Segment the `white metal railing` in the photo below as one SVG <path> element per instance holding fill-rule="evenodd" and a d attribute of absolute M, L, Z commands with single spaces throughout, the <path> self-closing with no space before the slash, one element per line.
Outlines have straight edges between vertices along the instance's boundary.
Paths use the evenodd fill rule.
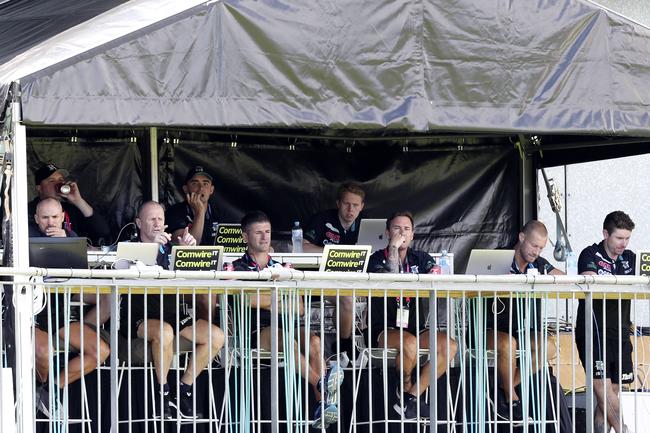
<path fill-rule="evenodd" d="M 342 345 L 336 334 L 341 313 L 333 312 L 333 335 L 327 336 L 324 320 L 326 305 L 318 303 L 317 323 L 310 323 L 310 314 L 299 321 L 297 305 L 299 295 L 308 299 L 320 296 L 353 296 L 360 305 L 367 296 L 386 303 L 408 296 L 428 306 L 430 330 L 438 323 L 437 301 L 452 301 L 441 339 L 432 331 L 427 340 L 418 340 L 414 372 L 426 368 L 428 359 L 445 347 L 441 360 L 448 374 L 436 381 L 435 368 L 429 368 L 430 389 L 417 404 L 415 421 L 396 414 L 394 406 L 405 412 L 405 401 L 394 394 L 405 389 L 399 367 L 407 360 L 405 353 L 371 341 L 353 346 L 343 385 L 337 384 L 341 400 L 335 431 L 353 431 L 371 424 L 390 431 L 414 424 L 425 426 L 436 425 L 445 431 L 486 431 L 486 426 L 525 424 L 533 431 L 560 431 L 560 401 L 569 405 L 569 421 L 576 432 L 581 397 L 586 400 L 585 431 L 593 431 L 593 394 L 576 392 L 583 380 L 586 390 L 594 389 L 590 368 L 583 377 L 573 347 L 576 331 L 553 335 L 550 328 L 560 329 L 559 318 L 545 320 L 555 326 L 542 326 L 542 317 L 528 319 L 521 344 L 508 363 L 519 366 L 524 417 L 520 422 L 500 418 L 499 400 L 502 396 L 502 385 L 494 368 L 499 362 L 495 333 L 485 331 L 484 320 L 495 311 L 485 311 L 481 303 L 486 298 L 501 297 L 507 305 L 542 299 L 546 302 L 585 299 L 590 304 L 605 296 L 622 306 L 623 299 L 649 303 L 648 277 L 552 276 L 513 275 L 499 276 L 322 273 L 287 269 L 275 269 L 258 272 L 203 272 L 147 270 L 91 270 L 17 269 L 1 269 L 0 276 L 46 277 L 46 281 L 7 283 L 3 290 L 13 289 L 13 304 L 20 308 L 33 308 L 34 292 L 43 287 L 46 293 L 85 293 L 96 300 L 107 299 L 112 319 L 106 330 L 110 356 L 104 363 L 99 355 L 92 357 L 95 371 L 77 381 L 79 389 L 63 386 L 63 403 L 78 405 L 79 416 L 64 410 L 65 424 L 37 415 L 33 403 L 20 400 L 38 390 L 34 384 L 28 394 L 16 388 L 17 424 L 26 416 L 48 424 L 50 428 L 86 431 L 117 431 L 120 425 L 152 431 L 164 430 L 166 423 L 192 424 L 196 430 L 247 431 L 292 429 L 309 432 L 316 405 L 313 386 L 299 379 L 301 352 L 306 363 L 313 362 L 313 353 L 326 353 L 331 341 L 338 352 Z M 206 408 L 201 418 L 190 420 L 177 418 L 167 421 L 154 418 L 151 411 L 157 389 L 149 357 L 153 356 L 151 342 L 141 342 L 137 350 L 118 328 L 118 314 L 130 314 L 127 300 L 146 290 L 150 297 L 165 294 L 189 297 L 192 307 L 200 296 L 210 294 L 220 298 L 222 309 L 216 312 L 209 308 L 207 319 L 225 331 L 228 337 L 216 360 L 203 371 L 192 398 L 194 408 Z M 630 394 L 623 395 L 625 423 L 634 431 L 639 432 L 640 408 L 649 399 L 645 384 L 645 352 L 635 349 L 633 361 L 638 377 Z M 270 348 L 256 351 L 252 345 L 263 346 L 259 330 L 246 328 L 246 320 L 259 319 L 258 310 L 247 310 L 245 302 L 227 301 L 229 295 L 236 300 L 243 293 L 258 300 L 265 295 L 271 295 Z M 70 328 L 64 325 L 63 336 L 48 339 L 52 353 L 58 344 L 64 360 L 70 356 Z M 359 334 L 373 334 L 372 317 L 383 312 L 369 301 L 367 310 L 368 324 L 358 320 Z M 174 352 L 196 351 L 199 339 L 193 327 L 190 342 L 174 339 Z M 312 338 L 312 333 L 320 336 L 315 346 L 302 352 L 288 343 L 296 339 L 298 347 Z M 176 356 L 175 361 L 181 375 L 187 361 L 185 356 Z M 35 358 L 15 360 L 33 371 Z M 633 347 L 644 348 L 646 338 L 633 336 Z M 36 332 L 33 326 L 15 332 L 31 335 L 31 343 Z M 569 364 L 564 363 L 564 341 L 570 346 Z M 427 390 L 419 387 L 423 377 L 412 381 L 414 392 Z M 406 334 L 399 333 L 400 348 L 405 348 Z M 429 402 L 429 420 L 421 412 Z M 547 398 L 529 398 L 530 393 L 544 394 Z M 510 366 L 508 374 L 512 380 L 518 375 Z M 96 347 L 104 340 L 95 334 Z M 531 355 L 534 346 L 541 361 Z M 55 357 L 51 357 L 50 372 L 55 365 Z M 24 344 L 25 338 L 16 340 L 16 345 Z M 126 355 L 119 354 L 126 342 Z M 178 315 L 172 328 L 180 325 Z M 145 359 L 136 359 L 140 350 Z M 2 401 L 12 396 L 0 394 Z M 418 326 L 415 334 L 426 329 Z M 87 357 L 81 352 L 81 364 Z"/>

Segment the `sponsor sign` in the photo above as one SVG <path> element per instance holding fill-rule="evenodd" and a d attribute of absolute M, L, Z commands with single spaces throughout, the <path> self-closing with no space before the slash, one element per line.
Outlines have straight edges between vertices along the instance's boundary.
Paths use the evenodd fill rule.
<path fill-rule="evenodd" d="M 195 271 L 199 270 L 214 271 L 221 271 L 223 258 L 223 247 L 219 246 L 172 246 L 172 258 L 170 266 L 171 270 L 182 270 Z"/>
<path fill-rule="evenodd" d="M 371 246 L 367 245 L 326 245 L 321 258 L 320 271 L 331 272 L 365 272 L 367 268 L 368 260 L 371 254 Z"/>
<path fill-rule="evenodd" d="M 242 253 L 246 252 L 247 246 L 243 239 L 241 225 L 239 224 L 219 224 L 217 230 L 215 241 L 215 245 L 224 247 L 223 248 L 224 253 Z"/>
<path fill-rule="evenodd" d="M 650 251 L 645 251 L 637 251 L 636 260 L 637 267 L 636 271 L 636 275 L 643 276 L 650 276 Z"/>

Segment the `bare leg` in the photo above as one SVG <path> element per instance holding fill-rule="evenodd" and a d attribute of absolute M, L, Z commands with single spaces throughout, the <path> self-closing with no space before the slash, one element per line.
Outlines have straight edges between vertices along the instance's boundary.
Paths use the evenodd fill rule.
<path fill-rule="evenodd" d="M 317 386 L 321 376 L 322 360 L 320 349 L 320 338 L 312 334 L 310 338 L 309 348 L 310 352 L 310 362 L 307 363 L 303 348 L 298 348 L 296 341 L 294 344 L 295 362 L 300 366 L 299 370 L 301 377 L 305 377 L 312 386 L 318 400 L 320 400 L 321 396 Z M 260 332 L 260 344 L 262 349 L 267 350 L 271 350 L 271 327 L 265 327 Z M 278 350 L 284 350 L 283 343 L 281 336 L 281 329 L 278 332 Z M 305 335 L 304 332 L 300 335 Z"/>
<path fill-rule="evenodd" d="M 191 385 L 200 372 L 209 364 L 210 360 L 216 356 L 224 343 L 224 334 L 222 330 L 215 325 L 211 325 L 205 320 L 197 320 L 194 326 L 196 327 L 194 333 L 192 327 L 187 327 L 180 331 L 180 335 L 189 340 L 195 342 L 195 349 L 193 355 L 188 361 L 188 366 L 181 379 L 184 384 Z M 194 364 L 196 364 L 196 370 L 194 370 Z M 211 336 L 211 345 L 209 344 Z"/>
<path fill-rule="evenodd" d="M 35 328 L 35 368 L 38 379 L 41 383 L 47 383 L 49 371 L 49 357 L 50 351 L 48 339 L 48 333 L 38 328 Z"/>
<path fill-rule="evenodd" d="M 621 428 L 623 425 L 622 416 L 620 412 L 620 404 L 619 395 L 620 385 L 612 383 L 610 377 L 604 380 L 600 379 L 594 379 L 593 383 L 598 407 L 595 417 L 595 428 L 597 423 L 600 423 L 600 428 L 605 428 L 604 423 L 604 416 L 606 411 L 607 423 L 613 428 L 616 433 L 622 433 L 626 430 Z M 595 433 L 601 432 L 595 429 Z M 598 411 L 601 413 L 598 418 Z"/>
<path fill-rule="evenodd" d="M 385 347 L 398 350 L 396 361 L 396 369 L 402 381 L 404 392 L 408 392 L 415 395 L 415 391 L 411 392 L 413 386 L 412 381 L 412 372 L 416 365 L 418 353 L 417 352 L 417 338 L 408 332 L 395 329 L 388 329 L 381 334 L 378 340 L 378 347 Z"/>
<path fill-rule="evenodd" d="M 173 340 L 174 336 L 173 327 L 164 321 L 161 328 L 161 321 L 156 319 L 147 319 L 147 334 L 145 337 L 145 323 L 140 324 L 137 330 L 137 337 L 144 338 L 151 344 L 152 358 L 158 381 L 159 384 L 164 385 L 167 383 L 167 377 L 171 364 L 173 356 Z"/>
<path fill-rule="evenodd" d="M 84 303 L 93 304 L 94 306 L 86 309 L 84 316 L 84 322 L 98 327 L 104 324 L 110 317 L 110 294 L 100 294 L 98 295 L 86 293 L 88 294 L 83 294 L 81 298 Z"/>

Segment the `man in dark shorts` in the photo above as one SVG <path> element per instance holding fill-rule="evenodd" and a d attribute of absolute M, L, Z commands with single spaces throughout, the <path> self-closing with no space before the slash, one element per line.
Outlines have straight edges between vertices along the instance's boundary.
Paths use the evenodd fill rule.
<path fill-rule="evenodd" d="M 361 218 L 360 214 L 364 207 L 365 191 L 356 183 L 345 183 L 340 186 L 337 192 L 336 209 L 327 210 L 314 215 L 305 228 L 303 246 L 304 252 L 322 252 L 325 245 L 355 245 L 358 239 L 360 222 Z M 338 314 L 339 318 L 338 331 L 340 342 L 340 348 L 352 358 L 352 334 L 354 322 L 354 304 L 352 296 L 341 296 L 338 300 Z M 326 297 L 330 302 L 337 303 L 336 297 Z"/>
<path fill-rule="evenodd" d="M 413 382 L 413 374 L 419 355 L 417 350 L 418 342 L 421 349 L 429 349 L 429 329 L 426 322 L 429 311 L 429 299 L 424 297 L 418 299 L 377 296 L 371 298 L 369 339 L 371 347 L 397 349 L 396 367 L 400 385 L 396 389 L 399 400 L 393 407 L 404 419 L 413 419 L 417 418 L 418 402 L 429 385 L 430 362 L 424 363 Z M 435 260 L 425 252 L 410 248 L 414 233 L 414 222 L 412 214 L 407 211 L 393 213 L 386 221 L 386 237 L 390 239 L 387 248 L 373 253 L 369 260 L 368 273 L 407 273 L 420 274 L 431 273 L 435 265 Z M 437 332 L 436 374 L 438 378 L 445 372 L 450 361 L 456 356 L 458 344 L 444 332 Z M 429 406 L 423 401 L 419 401 L 420 418 L 429 418 Z"/>
<path fill-rule="evenodd" d="M 98 344 L 96 331 L 91 327 L 80 322 L 78 311 L 70 308 L 66 295 L 62 294 L 52 294 L 43 308 L 35 317 L 35 369 L 38 381 L 42 384 L 37 388 L 37 409 L 50 418 L 54 415 L 62 416 L 62 414 L 50 413 L 50 399 L 47 384 L 50 365 L 50 344 L 55 348 L 59 346 L 58 341 L 66 342 L 71 348 L 80 352 L 79 356 L 74 357 L 68 361 L 67 368 L 63 369 L 56 375 L 55 389 L 61 390 L 68 384 L 75 382 L 101 364 L 108 358 L 110 351 L 109 346 L 105 341 L 100 339 Z M 52 198 L 45 198 L 37 204 L 34 217 L 34 224 L 30 224 L 29 231 L 30 237 L 76 237 L 75 233 L 63 228 L 64 212 L 59 201 Z M 66 325 L 70 333 L 66 339 Z M 58 338 L 53 338 L 53 333 L 57 333 Z"/>
<path fill-rule="evenodd" d="M 524 419 L 520 397 L 514 389 L 521 383 L 521 371 L 517 361 L 516 353 L 527 330 L 522 327 L 528 313 L 527 319 L 531 325 L 535 319 L 541 319 L 532 313 L 537 310 L 538 303 L 535 299 L 531 302 L 527 311 L 522 310 L 525 301 L 521 301 L 522 306 L 515 297 L 510 305 L 510 300 L 506 298 L 491 298 L 486 301 L 487 308 L 485 313 L 488 331 L 485 336 L 487 349 L 494 350 L 496 339 L 497 371 L 505 398 L 504 403 L 498 406 L 498 414 L 504 418 L 510 419 L 510 409 L 512 409 L 512 420 L 517 421 Z M 548 241 L 548 232 L 544 224 L 536 220 L 529 220 L 518 235 L 518 241 L 514 248 L 514 255 L 510 274 L 517 274 L 564 275 L 564 273 L 554 267 L 544 258 L 540 256 Z M 543 341 L 543 334 L 534 335 L 530 333 L 530 343 L 522 346 L 530 348 L 532 363 L 531 374 L 535 374 L 545 363 L 537 359 L 541 354 L 537 349 L 537 345 Z M 547 342 L 546 359 L 552 359 L 555 355 L 555 345 L 551 342 Z M 496 327 L 494 324 L 496 315 Z"/>
<path fill-rule="evenodd" d="M 169 226 L 169 230 L 174 237 L 182 235 L 184 229 L 188 226 L 190 234 L 196 239 L 198 245 L 215 245 L 217 218 L 209 200 L 214 192 L 213 177 L 201 166 L 195 166 L 187 173 L 182 189 L 185 196 L 185 201 L 173 205 L 166 211 L 166 220 Z"/>
<path fill-rule="evenodd" d="M 593 337 L 592 341 L 593 363 L 593 383 L 597 404 L 594 417 L 594 432 L 609 431 L 611 426 L 617 433 L 629 432 L 628 427 L 623 423 L 619 395 L 621 383 L 632 383 L 634 379 L 634 369 L 631 355 L 633 350 L 630 335 L 630 300 L 593 300 Z M 599 243 L 587 247 L 581 252 L 578 262 L 578 272 L 582 275 L 634 275 L 636 258 L 634 253 L 626 248 L 635 225 L 629 216 L 621 211 L 614 211 L 607 215 L 603 224 L 603 240 Z M 576 322 L 576 342 L 581 361 L 586 367 L 587 355 L 585 328 L 585 300 L 579 300 L 578 311 Z M 619 352 L 619 340 L 621 347 Z"/>
<path fill-rule="evenodd" d="M 181 418 L 195 418 L 192 394 L 195 379 L 219 352 L 224 343 L 224 334 L 220 328 L 203 319 L 194 320 L 191 314 L 191 294 L 187 303 L 183 301 L 184 295 L 179 295 L 181 300 L 174 294 L 162 295 L 162 303 L 160 294 L 132 295 L 130 299 L 130 318 L 128 307 L 121 314 L 121 331 L 129 338 L 145 338 L 151 346 L 152 357 L 160 394 L 154 393 L 158 400 L 154 405 L 154 411 L 166 419 L 172 418 L 170 406 L 175 408 Z M 139 231 L 140 242 L 158 243 L 160 247 L 156 263 L 165 269 L 169 268 L 169 257 L 171 250 L 172 235 L 165 231 L 164 209 L 159 203 L 151 201 L 141 205 L 135 221 Z M 172 397 L 167 379 L 174 352 L 174 340 L 175 334 L 195 343 L 192 358 L 188 360 L 188 366 L 180 379 L 178 394 Z M 197 243 L 186 227 L 181 235 L 175 238 L 175 243 L 182 246 L 190 246 Z"/>
<path fill-rule="evenodd" d="M 320 338 L 310 331 L 309 342 L 305 342 L 305 328 L 299 328 L 295 333 L 301 337 L 302 346 L 294 350 L 296 357 L 296 365 L 305 366 L 305 372 L 300 367 L 300 374 L 308 380 L 312 387 L 318 401 L 313 418 L 313 427 L 318 429 L 326 428 L 338 420 L 338 390 L 343 380 L 344 374 L 337 362 L 332 362 L 326 374 L 324 370 L 324 361 L 321 354 L 321 347 Z M 268 268 L 283 266 L 269 256 L 271 243 L 271 223 L 267 215 L 259 211 L 247 213 L 241 220 L 242 233 L 247 246 L 247 250 L 243 257 L 233 262 L 234 271 L 258 271 Z M 256 318 L 258 312 L 251 311 L 251 329 L 253 333 L 251 340 L 251 345 L 256 348 L 258 336 L 260 348 L 270 351 L 272 335 L 271 324 L 271 295 L 254 294 L 248 297 L 250 308 L 259 309 L 259 325 Z M 304 315 L 304 301 L 300 296 L 298 309 L 300 315 Z M 282 333 L 278 332 L 278 350 L 283 351 L 283 342 Z M 278 326 L 282 328 L 282 317 L 278 317 Z M 309 363 L 307 364 L 306 355 L 309 351 Z"/>

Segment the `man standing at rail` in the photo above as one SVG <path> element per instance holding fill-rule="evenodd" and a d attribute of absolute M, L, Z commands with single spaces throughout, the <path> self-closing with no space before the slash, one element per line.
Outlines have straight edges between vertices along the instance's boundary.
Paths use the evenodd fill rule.
<path fill-rule="evenodd" d="M 167 420 L 172 416 L 170 406 L 176 408 L 179 418 L 195 418 L 193 399 L 193 385 L 196 378 L 218 353 L 224 344 L 224 334 L 220 328 L 203 319 L 194 320 L 190 310 L 192 294 L 188 302 L 184 302 L 185 295 L 180 295 L 180 303 L 176 294 L 162 295 L 153 294 L 149 295 L 132 295 L 130 309 L 126 308 L 121 315 L 122 320 L 121 329 L 127 336 L 146 339 L 150 343 L 153 362 L 160 392 L 153 394 L 158 397 L 153 410 Z M 135 221 L 138 229 L 140 242 L 159 243 L 158 265 L 166 269 L 169 267 L 169 258 L 173 238 L 179 246 L 194 246 L 197 242 L 185 227 L 181 235 L 174 238 L 166 230 L 164 209 L 158 202 L 149 201 L 141 205 Z M 168 384 L 167 379 L 174 353 L 174 336 L 180 336 L 194 343 L 192 355 L 180 380 L 177 394 Z"/>
<path fill-rule="evenodd" d="M 303 246 L 304 252 L 322 252 L 325 245 L 355 245 L 358 239 L 361 214 L 364 206 L 365 192 L 357 183 L 343 183 L 337 191 L 336 209 L 327 210 L 314 215 L 305 228 Z M 341 296 L 339 300 L 339 330 L 340 346 L 342 350 L 347 352 L 349 357 L 352 357 L 352 337 L 354 321 L 354 299 L 350 296 Z M 325 297 L 336 305 L 337 297 Z"/>
<path fill-rule="evenodd" d="M 429 406 L 420 398 L 429 386 L 430 363 L 426 361 L 413 379 L 419 356 L 417 348 L 429 349 L 429 329 L 426 322 L 429 310 L 428 306 L 429 298 L 423 298 L 375 296 L 371 301 L 369 338 L 371 347 L 397 349 L 396 364 L 399 384 L 396 389 L 398 400 L 393 407 L 404 419 L 417 419 L 418 405 L 420 418 L 429 418 Z M 434 259 L 424 251 L 415 250 L 410 247 L 414 234 L 414 219 L 409 211 L 394 212 L 386 221 L 386 237 L 390 239 L 387 247 L 372 254 L 369 260 L 368 272 L 387 273 L 407 273 L 420 274 L 431 273 L 435 265 Z M 435 374 L 438 378 L 445 372 L 450 361 L 455 357 L 457 350 L 457 343 L 444 332 L 438 331 L 436 335 L 437 343 Z"/>
<path fill-rule="evenodd" d="M 50 305 L 45 304 L 42 309 L 35 317 L 35 327 L 34 331 L 35 345 L 35 369 L 37 378 L 40 383 L 37 390 L 37 409 L 50 418 L 63 415 L 50 412 L 51 403 L 47 383 L 50 365 L 50 343 L 58 347 L 57 341 L 64 341 L 73 349 L 78 351 L 79 355 L 67 361 L 67 367 L 55 374 L 54 388 L 59 393 L 55 401 L 60 401 L 60 393 L 65 386 L 78 380 L 84 375 L 95 369 L 108 358 L 110 351 L 108 344 L 103 340 L 97 338 L 96 332 L 87 324 L 80 322 L 76 311 L 68 309 L 67 297 L 63 294 L 52 294 L 47 301 Z M 37 204 L 34 217 L 35 223 L 29 227 L 30 237 L 76 237 L 75 233 L 62 227 L 64 219 L 64 212 L 60 202 L 53 198 L 45 198 Z M 57 338 L 52 339 L 52 333 L 56 333 Z M 66 337 L 66 325 L 70 333 Z"/>
<path fill-rule="evenodd" d="M 489 298 L 485 315 L 489 332 L 485 336 L 487 349 L 496 350 L 497 358 L 497 372 L 505 399 L 498 398 L 498 416 L 515 421 L 523 421 L 522 403 L 515 389 L 521 382 L 521 370 L 517 362 L 517 350 L 521 347 L 529 347 L 533 366 L 527 370 L 532 374 L 540 369 L 545 363 L 538 358 L 543 355 L 536 349 L 545 339 L 543 333 L 536 335 L 530 334 L 529 343 L 523 343 L 522 338 L 527 334 L 523 324 L 527 319 L 531 327 L 537 316 L 531 312 L 538 310 L 536 301 L 531 302 L 525 316 L 516 298 L 512 300 L 512 311 L 509 299 Z M 565 275 L 562 271 L 554 267 L 544 258 L 540 256 L 548 241 L 548 231 L 542 222 L 535 220 L 529 220 L 518 235 L 518 240 L 514 248 L 514 255 L 510 273 L 516 274 Z M 552 359 L 555 355 L 555 345 L 547 341 L 546 359 Z M 512 418 L 509 414 L 512 409 Z"/>
<path fill-rule="evenodd" d="M 295 335 L 302 344 L 300 348 L 295 341 L 294 352 L 300 375 L 311 384 L 318 402 L 313 418 L 313 427 L 318 429 L 326 428 L 338 420 L 338 391 L 344 377 L 343 371 L 336 362 L 332 362 L 326 374 L 324 370 L 324 362 L 321 352 L 320 338 L 309 330 L 309 341 L 304 337 L 307 331 L 303 328 L 298 328 Z M 233 262 L 235 271 L 259 271 L 267 268 L 282 267 L 280 263 L 276 262 L 270 255 L 271 239 L 271 225 L 270 220 L 266 214 L 260 211 L 255 211 L 247 214 L 241 220 L 242 233 L 247 246 L 247 252 L 240 258 Z M 271 319 L 271 295 L 253 294 L 248 297 L 250 308 L 259 309 L 259 325 L 257 321 L 257 313 L 251 313 L 251 347 L 257 347 L 259 337 L 259 344 L 262 349 L 270 351 L 272 338 Z M 278 351 L 292 352 L 284 349 L 283 344 L 282 332 L 278 332 L 277 338 L 278 344 Z M 300 315 L 304 315 L 304 301 L 300 295 L 298 305 L 296 309 Z M 282 328 L 283 318 L 278 316 L 278 325 Z"/>
<path fill-rule="evenodd" d="M 201 166 L 195 166 L 188 171 L 182 189 L 185 196 L 185 201 L 173 205 L 166 211 L 166 219 L 169 225 L 169 230 L 174 237 L 181 236 L 185 228 L 189 228 L 189 232 L 196 240 L 198 245 L 214 245 L 217 231 L 217 221 L 215 213 L 209 200 L 214 192 L 213 177 Z"/>
<path fill-rule="evenodd" d="M 626 433 L 631 432 L 623 421 L 620 406 L 620 383 L 633 383 L 634 375 L 634 368 L 631 355 L 633 350 L 630 335 L 631 324 L 630 317 L 630 300 L 593 300 L 593 336 L 591 349 L 587 348 L 586 332 L 585 299 L 579 300 L 576 324 L 576 342 L 582 365 L 587 366 L 587 350 L 591 350 L 593 354 L 593 383 L 597 404 L 594 417 L 594 432 L 609 431 L 611 426 L 617 433 Z M 626 248 L 636 225 L 627 214 L 621 211 L 614 211 L 607 215 L 603 223 L 603 240 L 599 243 L 587 247 L 581 252 L 578 262 L 578 272 L 582 275 L 634 275 L 636 255 Z"/>

